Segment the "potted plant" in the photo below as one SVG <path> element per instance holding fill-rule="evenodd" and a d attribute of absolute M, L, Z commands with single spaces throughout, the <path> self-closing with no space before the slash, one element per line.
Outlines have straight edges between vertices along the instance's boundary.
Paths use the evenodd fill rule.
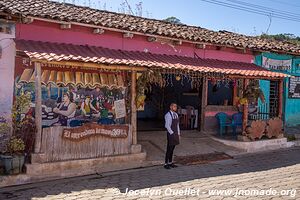
<path fill-rule="evenodd" d="M 0 153 L 1 151 L 0 158 L 0 173 L 2 174 L 4 169 L 4 165 L 3 160 L 6 156 L 4 154 L 6 151 L 7 144 L 9 140 L 11 132 L 11 128 L 4 117 L 0 117 Z"/>
<path fill-rule="evenodd" d="M 12 136 L 9 141 L 7 145 L 7 149 L 6 154 L 1 156 L 1 158 L 3 162 L 6 174 L 17 174 L 22 172 L 23 164 L 24 166 L 25 157 L 24 155 L 25 145 L 22 139 L 14 136 Z"/>

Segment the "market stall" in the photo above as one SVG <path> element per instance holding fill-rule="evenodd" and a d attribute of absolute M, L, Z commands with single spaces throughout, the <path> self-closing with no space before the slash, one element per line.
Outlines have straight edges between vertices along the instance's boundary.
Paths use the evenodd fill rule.
<path fill-rule="evenodd" d="M 18 43 L 22 51 L 18 51 L 17 62 L 21 64 L 16 69 L 16 84 L 15 94 L 18 96 L 26 96 L 30 101 L 28 108 L 24 110 L 19 119 L 21 121 L 27 118 L 34 119 L 37 131 L 35 135 L 34 152 L 31 157 L 33 163 L 46 163 L 51 162 L 93 158 L 97 158 L 120 155 L 127 155 L 141 152 L 141 147 L 137 145 L 136 128 L 136 88 L 137 72 L 144 70 L 141 68 L 134 68 L 118 65 L 104 65 L 93 62 L 74 61 L 66 61 L 68 56 L 64 57 L 63 61 L 52 60 L 45 57 L 36 57 L 26 51 L 25 40 Z M 47 48 L 40 51 L 45 52 Z M 87 53 L 84 49 L 80 51 Z"/>
<path fill-rule="evenodd" d="M 246 95 L 247 88 L 258 79 L 270 79 L 281 82 L 286 75 L 262 69 L 253 64 L 205 59 L 191 58 L 177 56 L 115 50 L 98 47 L 37 42 L 21 40 L 17 41 L 18 57 L 22 60 L 20 73 L 16 80 L 17 93 L 31 95 L 32 99 L 31 106 L 35 112 L 26 112 L 33 114 L 37 128 L 34 151 L 37 156 L 32 159 L 37 162 L 46 162 L 94 158 L 99 158 L 108 156 L 123 155 L 141 152 L 141 147 L 137 145 L 137 106 L 141 106 L 145 97 L 145 91 L 150 84 L 155 84 L 162 88 L 174 80 L 185 80 L 193 88 L 197 88 L 201 94 L 201 105 L 196 118 L 202 130 L 207 122 L 206 118 L 209 113 L 220 111 L 220 106 L 226 111 L 241 111 L 243 115 L 243 134 L 249 125 L 248 115 L 249 101 L 252 97 Z M 222 100 L 221 105 L 214 106 L 209 104 L 209 83 L 212 84 L 213 90 L 218 90 L 220 81 L 225 87 L 232 88 L 232 101 L 226 97 Z M 244 99 L 244 103 L 241 103 L 240 108 L 236 107 L 236 97 L 240 97 L 239 102 Z M 278 107 L 278 115 L 280 119 L 282 112 L 282 107 Z M 249 89 L 256 89 L 255 85 Z"/>

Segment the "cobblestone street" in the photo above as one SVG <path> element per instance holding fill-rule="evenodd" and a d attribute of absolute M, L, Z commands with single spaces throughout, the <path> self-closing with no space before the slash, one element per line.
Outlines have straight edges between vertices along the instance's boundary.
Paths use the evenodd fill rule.
<path fill-rule="evenodd" d="M 95 175 L 28 185 L 0 189 L 0 199 L 57 199 L 102 199 L 175 199 L 241 199 L 300 199 L 300 148 L 294 148 L 261 153 L 243 155 L 230 160 L 219 161 L 208 164 L 185 166 L 167 170 L 160 166 L 148 168 L 125 171 L 116 173 L 104 174 L 103 176 Z"/>

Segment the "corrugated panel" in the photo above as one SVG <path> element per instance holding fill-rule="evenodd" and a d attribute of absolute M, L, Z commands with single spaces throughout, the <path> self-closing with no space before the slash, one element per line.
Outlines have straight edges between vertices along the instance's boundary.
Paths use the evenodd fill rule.
<path fill-rule="evenodd" d="M 120 65 L 137 66 L 154 68 L 185 70 L 205 73 L 214 72 L 230 75 L 239 75 L 253 77 L 257 76 L 264 77 L 274 77 L 279 78 L 290 76 L 281 73 L 269 71 L 251 63 L 246 63 L 229 61 L 225 61 L 213 59 L 203 59 L 187 57 L 183 57 L 174 55 L 168 55 L 154 54 L 142 52 L 125 51 L 110 49 L 99 47 L 93 47 L 77 45 L 65 44 L 49 43 L 33 41 L 18 40 L 17 43 L 18 50 L 22 50 L 31 58 L 52 61 L 72 61 L 89 62 L 113 65 Z M 108 81 L 104 80 L 104 83 L 109 85 L 111 82 L 116 82 L 113 77 L 108 77 Z M 90 77 L 84 77 L 84 81 L 90 82 L 92 79 L 91 75 L 87 75 Z M 95 58 L 95 52 L 97 52 L 98 59 Z M 100 74 L 100 79 L 102 84 L 102 80 Z"/>
<path fill-rule="evenodd" d="M 42 70 L 41 81 L 43 85 L 53 84 L 59 86 L 66 86 L 70 85 L 77 86 L 93 88 L 98 87 L 124 87 L 123 77 L 120 75 L 117 76 L 113 74 L 109 74 L 100 73 L 102 74 L 94 73 L 75 72 L 69 71 L 44 70 Z M 33 69 L 25 69 L 21 75 L 18 84 L 26 83 L 35 82 L 35 75 Z"/>

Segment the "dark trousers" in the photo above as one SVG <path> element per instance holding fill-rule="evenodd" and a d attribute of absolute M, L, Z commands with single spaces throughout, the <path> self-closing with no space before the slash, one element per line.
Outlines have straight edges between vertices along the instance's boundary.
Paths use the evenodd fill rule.
<path fill-rule="evenodd" d="M 175 147 L 175 145 L 169 145 L 169 143 L 168 141 L 167 148 L 165 158 L 165 164 L 172 163 L 173 154 Z"/>

